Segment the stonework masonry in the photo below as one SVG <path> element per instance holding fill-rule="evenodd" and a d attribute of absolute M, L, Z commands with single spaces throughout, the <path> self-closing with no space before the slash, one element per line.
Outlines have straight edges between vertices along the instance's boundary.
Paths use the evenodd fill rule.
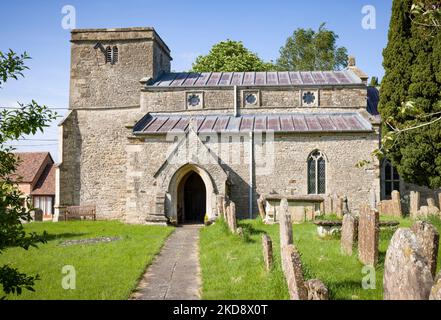
<path fill-rule="evenodd" d="M 348 197 L 349 210 L 356 211 L 362 202 L 368 202 L 373 192 L 380 199 L 380 179 L 379 162 L 360 169 L 355 166 L 359 160 L 370 159 L 371 152 L 378 147 L 379 136 L 378 125 L 372 124 L 372 132 L 344 132 L 282 133 L 274 135 L 274 149 L 269 154 L 274 161 L 271 170 L 265 172 L 255 161 L 250 169 L 249 135 L 245 134 L 231 142 L 220 142 L 216 139 L 195 138 L 191 151 L 200 150 L 219 160 L 218 164 L 206 165 L 197 161 L 176 165 L 166 164 L 171 151 L 177 151 L 177 142 L 167 140 L 165 135 L 139 136 L 133 135 L 133 125 L 147 113 L 206 114 L 233 113 L 236 99 L 240 114 L 305 113 L 335 113 L 358 112 L 369 122 L 370 118 L 366 111 L 366 84 L 306 87 L 319 92 L 318 107 L 301 107 L 301 93 L 305 88 L 293 86 L 239 86 L 189 88 L 157 88 L 149 86 L 160 74 L 170 71 L 170 51 L 153 28 L 74 30 L 72 34 L 72 49 L 70 103 L 70 112 L 60 125 L 62 132 L 62 157 L 59 169 L 60 183 L 59 205 L 64 206 L 96 203 L 98 219 L 117 219 L 132 223 L 145 223 L 147 217 L 160 211 L 169 218 L 177 219 L 180 198 L 183 194 L 179 184 L 185 172 L 198 171 L 207 186 L 207 214 L 214 218 L 217 214 L 216 196 L 227 196 L 235 203 L 238 218 L 248 217 L 251 202 L 254 216 L 258 215 L 257 200 L 261 194 L 308 195 L 307 158 L 315 150 L 319 150 L 326 156 L 326 195 Z M 119 60 L 114 64 L 106 64 L 103 52 L 97 47 L 118 46 Z M 186 98 L 192 91 L 203 95 L 202 110 L 188 110 Z M 243 99 L 244 91 L 256 91 L 259 95 L 259 105 L 246 107 Z M 230 148 L 237 157 L 233 159 L 225 159 L 220 152 L 221 148 Z M 165 200 L 162 210 L 156 203 L 162 196 Z M 251 171 L 253 175 L 252 197 L 250 201 Z"/>

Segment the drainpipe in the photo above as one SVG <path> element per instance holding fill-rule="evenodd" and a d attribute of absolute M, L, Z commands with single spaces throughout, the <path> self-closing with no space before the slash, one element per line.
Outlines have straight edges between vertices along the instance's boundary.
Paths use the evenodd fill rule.
<path fill-rule="evenodd" d="M 237 93 L 237 85 L 235 85 L 234 88 L 234 116 L 237 117 L 239 116 L 238 108 Z"/>
<path fill-rule="evenodd" d="M 250 146 L 249 145 L 250 150 L 250 154 L 249 161 L 250 161 L 249 166 L 250 181 L 249 186 L 250 184 L 249 191 L 249 218 L 253 220 L 253 191 L 254 181 L 253 177 L 254 161 L 254 136 L 252 130 L 249 134 Z"/>

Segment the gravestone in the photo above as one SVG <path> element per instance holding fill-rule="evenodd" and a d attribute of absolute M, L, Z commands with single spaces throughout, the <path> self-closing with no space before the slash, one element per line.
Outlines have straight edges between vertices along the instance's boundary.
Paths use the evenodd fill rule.
<path fill-rule="evenodd" d="M 267 271 L 270 271 L 272 267 L 273 263 L 273 256 L 272 239 L 267 235 L 265 233 L 262 237 L 262 239 L 263 253 L 265 266 Z"/>
<path fill-rule="evenodd" d="M 395 233 L 392 238 L 387 251 L 384 267 L 383 288 L 384 286 L 384 300 L 428 300 L 433 283 L 433 278 L 422 248 L 417 239 L 416 235 L 409 228 L 400 228 Z"/>
<path fill-rule="evenodd" d="M 328 290 L 324 284 L 323 283 L 323 282 L 317 279 L 313 279 L 305 282 L 305 286 L 307 290 L 308 294 L 308 300 L 329 300 L 329 294 Z"/>
<path fill-rule="evenodd" d="M 281 248 L 282 262 L 282 268 L 286 279 L 291 300 L 308 300 L 308 295 L 307 288 L 305 287 L 303 271 L 299 253 L 294 245 L 290 244 L 291 245 L 286 245 Z"/>
<path fill-rule="evenodd" d="M 392 215 L 396 217 L 402 217 L 402 212 L 401 199 L 400 192 L 396 190 L 394 190 L 391 195 L 392 199 L 391 201 L 392 203 Z"/>
<path fill-rule="evenodd" d="M 420 206 L 420 192 L 416 191 L 411 191 L 410 194 L 410 214 L 411 218 L 416 219 L 418 218 L 418 213 Z"/>
<path fill-rule="evenodd" d="M 341 237 L 341 249 L 343 254 L 348 255 L 352 255 L 354 245 L 357 240 L 358 226 L 358 222 L 356 218 L 350 214 L 345 214 L 343 218 L 342 230 Z"/>
<path fill-rule="evenodd" d="M 438 208 L 436 205 L 435 200 L 432 198 L 428 198 L 427 201 L 428 206 L 427 215 L 439 215 L 440 210 Z"/>
<path fill-rule="evenodd" d="M 289 212 L 289 209 L 287 199 L 285 199 L 285 198 L 281 200 L 279 217 L 278 216 L 279 221 L 280 243 L 281 248 L 283 248 L 283 246 L 293 244 L 293 238 L 292 225 L 291 216 Z"/>
<path fill-rule="evenodd" d="M 360 208 L 360 213 L 358 229 L 358 243 L 359 259 L 364 265 L 375 266 L 378 260 L 379 229 L 379 215 L 378 211 L 373 210 L 366 204 L 362 204 Z"/>
<path fill-rule="evenodd" d="M 336 203 L 336 205 L 335 212 L 338 217 L 341 218 L 343 217 L 344 204 L 344 200 L 343 197 L 338 196 Z"/>
<path fill-rule="evenodd" d="M 426 259 L 430 269 L 433 277 L 437 276 L 436 275 L 437 262 L 439 245 L 439 233 L 433 225 L 428 222 L 424 221 L 418 221 L 410 228 L 416 236 L 418 241 L 422 248 L 422 251 Z"/>
<path fill-rule="evenodd" d="M 259 214 L 262 219 L 265 219 L 266 217 L 265 209 L 264 204 L 265 201 L 264 200 L 262 196 L 261 195 L 257 201 L 258 206 Z"/>
<path fill-rule="evenodd" d="M 234 202 L 232 201 L 230 201 L 229 210 L 229 216 L 228 221 L 230 230 L 232 233 L 236 233 L 237 229 L 236 212 L 236 207 Z"/>

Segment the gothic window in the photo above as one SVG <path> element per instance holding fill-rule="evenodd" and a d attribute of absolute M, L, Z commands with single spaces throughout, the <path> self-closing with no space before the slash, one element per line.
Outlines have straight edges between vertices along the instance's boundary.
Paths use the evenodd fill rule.
<path fill-rule="evenodd" d="M 385 160 L 383 166 L 383 175 L 384 179 L 383 182 L 383 186 L 384 194 L 385 198 L 391 198 L 392 191 L 396 190 L 400 192 L 400 177 L 396 168 L 387 160 Z"/>
<path fill-rule="evenodd" d="M 308 194 L 326 194 L 326 162 L 325 157 L 322 152 L 318 151 L 314 151 L 309 157 L 307 162 L 308 168 L 307 181 L 308 179 Z"/>

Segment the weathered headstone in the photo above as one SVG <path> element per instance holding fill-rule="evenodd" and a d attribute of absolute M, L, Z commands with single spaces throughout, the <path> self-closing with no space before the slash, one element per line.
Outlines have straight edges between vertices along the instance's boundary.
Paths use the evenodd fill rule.
<path fill-rule="evenodd" d="M 420 192 L 416 191 L 411 191 L 410 194 L 410 214 L 411 218 L 416 219 L 417 219 L 420 205 Z"/>
<path fill-rule="evenodd" d="M 429 207 L 437 206 L 436 205 L 435 200 L 432 198 L 427 198 L 427 203 Z"/>
<path fill-rule="evenodd" d="M 343 197 L 339 196 L 338 197 L 336 203 L 335 214 L 340 218 L 342 218 L 343 214 L 344 205 L 344 201 Z"/>
<path fill-rule="evenodd" d="M 333 200 L 332 196 L 329 195 L 325 197 L 324 204 L 324 212 L 325 214 L 329 214 L 333 213 Z"/>
<path fill-rule="evenodd" d="M 230 231 L 233 233 L 236 233 L 237 229 L 236 212 L 236 207 L 234 202 L 232 201 L 231 200 L 229 207 L 229 217 L 228 219 Z"/>
<path fill-rule="evenodd" d="M 259 214 L 262 219 L 265 219 L 266 215 L 265 211 L 264 202 L 265 202 L 263 197 L 261 195 L 257 201 L 258 206 Z"/>
<path fill-rule="evenodd" d="M 348 255 L 352 255 L 354 245 L 357 240 L 358 230 L 358 222 L 356 218 L 350 214 L 345 214 L 343 218 L 341 238 L 341 249 L 343 254 Z"/>
<path fill-rule="evenodd" d="M 317 279 L 313 279 L 305 282 L 305 286 L 307 290 L 308 294 L 308 300 L 329 300 L 329 294 L 328 290 L 324 284 L 323 283 L 323 282 Z"/>
<path fill-rule="evenodd" d="M 365 265 L 376 266 L 378 259 L 379 230 L 379 215 L 378 211 L 372 210 L 367 204 L 363 204 L 360 208 L 360 213 L 358 229 L 358 242 L 359 260 Z"/>
<path fill-rule="evenodd" d="M 268 271 L 271 270 L 273 263 L 273 256 L 272 239 L 266 234 L 265 233 L 262 237 L 263 254 L 265 266 Z"/>
<path fill-rule="evenodd" d="M 429 198 L 427 199 L 428 207 L 428 211 L 427 213 L 429 216 L 434 215 L 439 215 L 439 213 L 440 211 L 436 205 L 435 200 L 433 198 Z"/>
<path fill-rule="evenodd" d="M 394 190 L 391 195 L 392 199 L 391 198 L 392 206 L 392 210 L 391 214 L 395 217 L 402 217 L 402 212 L 401 199 L 400 192 L 396 190 Z"/>
<path fill-rule="evenodd" d="M 427 218 L 429 215 L 429 207 L 427 206 L 421 206 L 419 210 L 418 209 L 417 217 L 420 218 Z"/>
<path fill-rule="evenodd" d="M 433 225 L 428 222 L 424 221 L 418 221 L 410 228 L 416 236 L 418 241 L 422 248 L 422 251 L 427 261 L 433 277 L 437 276 L 436 275 L 437 262 L 439 245 L 439 233 Z"/>
<path fill-rule="evenodd" d="M 429 267 L 422 251 L 422 247 L 418 242 L 416 235 L 408 228 L 400 228 L 395 233 L 392 238 L 387 251 L 384 268 L 383 286 L 384 288 L 384 300 L 428 300 L 433 283 L 433 278 Z"/>
<path fill-rule="evenodd" d="M 429 295 L 429 300 L 441 300 L 441 273 L 439 273 L 434 282 L 434 284 L 431 290 L 430 297 Z"/>
<path fill-rule="evenodd" d="M 286 279 L 291 300 L 308 300 L 308 293 L 304 283 L 304 278 L 302 266 L 299 253 L 293 244 L 289 244 L 291 245 L 286 245 L 281 248 L 282 262 L 282 268 Z"/>
<path fill-rule="evenodd" d="M 279 220 L 280 244 L 281 248 L 283 248 L 283 246 L 293 244 L 293 238 L 292 225 L 291 216 L 289 213 L 289 209 L 287 199 L 285 199 L 285 198 L 281 200 L 279 216 L 278 218 Z"/>

